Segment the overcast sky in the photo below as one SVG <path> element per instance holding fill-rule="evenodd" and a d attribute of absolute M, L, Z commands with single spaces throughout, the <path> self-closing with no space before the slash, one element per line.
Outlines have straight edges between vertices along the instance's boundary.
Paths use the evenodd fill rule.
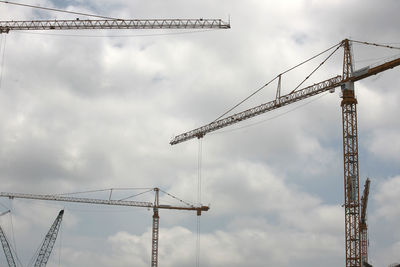
<path fill-rule="evenodd" d="M 206 136 L 201 141 L 193 140 L 174 146 L 168 145 L 172 137 L 210 122 L 281 72 L 347 38 L 400 47 L 400 0 L 324 0 L 243 1 L 235 0 L 151 0 L 70 0 L 25 0 L 17 2 L 120 18 L 219 18 L 232 23 L 229 30 L 82 31 L 12 32 L 1 36 L 2 57 L 0 95 L 0 191 L 51 194 L 110 188 L 160 188 L 189 202 L 198 202 L 198 147 L 202 147 L 201 202 L 212 207 L 201 215 L 200 267 L 318 266 L 335 267 L 345 265 L 344 234 L 342 130 L 339 90 L 311 98 Z M 14 246 L 23 265 L 27 265 L 60 209 L 65 208 L 63 224 L 48 266 L 117 267 L 150 265 L 152 211 L 145 209 L 54 203 L 41 201 L 0 199 L 0 212 L 11 209 L 11 213 L 0 218 L 1 225 Z M 360 165 L 360 195 L 367 176 L 372 178 L 368 210 L 370 262 L 375 266 L 385 266 L 400 261 L 400 127 L 398 117 L 400 113 L 400 67 L 357 82 Z M 196 214 L 192 212 L 161 210 L 160 218 L 159 267 L 196 266 Z M 48 12 L 0 3 L 1 20 L 74 19 L 76 15 Z M 353 49 L 356 69 L 398 56 L 400 51 L 354 44 Z M 327 54 L 282 78 L 282 93 L 288 93 L 325 58 Z M 339 50 L 333 59 L 305 83 L 309 85 L 341 74 L 343 50 Z M 236 110 L 241 110 L 272 100 L 275 94 L 276 84 L 272 84 Z M 148 194 L 138 199 L 152 201 L 154 195 Z M 0 266 L 7 264 L 0 252 Z M 79 196 L 102 197 L 108 196 L 84 194 Z M 171 201 L 163 195 L 164 204 Z"/>

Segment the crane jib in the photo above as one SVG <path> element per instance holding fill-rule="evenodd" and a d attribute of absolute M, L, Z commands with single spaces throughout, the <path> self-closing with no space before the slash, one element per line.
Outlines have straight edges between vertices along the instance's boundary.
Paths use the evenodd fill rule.
<path fill-rule="evenodd" d="M 188 132 L 182 134 L 175 137 L 170 143 L 172 145 L 176 144 L 195 138 L 202 138 L 206 134 L 236 123 L 256 116 L 267 112 L 287 105 L 309 97 L 326 91 L 337 87 L 342 84 L 342 77 L 339 75 L 324 81 L 302 89 L 280 97 L 275 100 L 268 102 L 247 110 L 243 111 L 222 119 L 215 121 L 209 124 Z"/>
<path fill-rule="evenodd" d="M 340 75 L 305 88 L 280 97 L 275 100 L 266 103 L 222 119 L 214 121 L 209 124 L 176 136 L 169 143 L 173 145 L 195 138 L 201 138 L 206 134 L 239 122 L 256 116 L 298 101 L 318 94 L 340 86 L 346 82 L 355 82 L 368 77 L 400 65 L 400 57 L 376 66 L 366 68 L 358 72 L 357 75 L 344 79 Z"/>
<path fill-rule="evenodd" d="M 83 20 L 79 19 L 73 20 L 43 20 L 21 21 L 0 21 L 0 33 L 8 33 L 9 31 L 22 30 L 59 30 L 98 29 L 230 29 L 230 24 L 219 19 L 205 19 L 199 18 L 201 19 L 119 19 L 111 20 L 113 19 L 89 20 L 87 19 Z"/>

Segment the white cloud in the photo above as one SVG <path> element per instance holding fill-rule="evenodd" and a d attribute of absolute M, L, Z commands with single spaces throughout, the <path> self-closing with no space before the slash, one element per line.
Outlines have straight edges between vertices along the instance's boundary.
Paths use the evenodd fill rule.
<path fill-rule="evenodd" d="M 180 34 L 161 31 L 51 32 L 65 36 L 46 35 L 50 32 L 9 32 L 7 41 L 0 99 L 0 175 L 3 191 L 20 191 L 36 193 L 57 193 L 109 187 L 160 187 L 186 200 L 197 202 L 197 141 L 171 147 L 168 143 L 171 136 L 209 122 L 281 72 L 347 37 L 374 42 L 387 42 L 398 46 L 399 4 L 396 0 L 383 3 L 372 1 L 279 1 L 189 1 L 79 1 L 32 1 L 28 3 L 125 18 L 220 17 L 224 19 L 231 15 L 232 28 L 228 30 Z M 258 118 L 250 122 L 268 121 L 251 127 L 207 136 L 203 139 L 202 202 L 211 204 L 211 210 L 202 214 L 201 263 L 205 266 L 287 266 L 296 264 L 300 266 L 337 266 L 344 263 L 343 209 L 339 206 L 343 200 L 340 97 L 330 94 L 303 106 L 304 102 Z M 398 233 L 387 238 L 398 220 L 398 150 L 398 70 L 394 69 L 357 83 L 360 154 L 360 173 L 376 172 L 373 184 L 381 184 L 376 194 L 372 189 L 369 211 L 371 226 L 371 259 L 378 266 L 397 261 Z M 66 220 L 62 257 L 64 266 L 149 266 L 151 238 L 149 227 L 150 215 L 135 211 L 127 217 L 118 212 L 97 220 L 85 213 L 71 211 L 74 219 Z M 160 244 L 160 266 L 190 266 L 194 263 L 195 235 L 191 226 L 194 213 L 162 212 Z M 36 243 L 32 229 L 46 229 L 53 218 L 56 208 L 15 205 L 15 227 L 20 237 Z M 72 18 L 76 15 L 48 13 L 1 4 L 0 11 L 5 19 Z M 368 65 L 394 54 L 353 45 L 356 66 Z M 342 56 L 341 52 L 331 63 L 323 64 L 321 73 L 311 77 L 307 85 L 341 73 Z M 282 78 L 283 90 L 289 93 L 319 62 Z M 241 107 L 245 109 L 274 98 L 276 83 Z M 131 35 L 131 37 L 77 37 L 68 35 Z M 22 253 L 30 256 L 32 247 L 27 243 Z"/>
<path fill-rule="evenodd" d="M 377 215 L 387 220 L 391 220 L 395 219 L 397 220 L 400 216 L 400 211 L 398 207 L 398 204 L 400 200 L 400 175 L 389 179 L 380 184 L 378 190 L 374 196 L 374 199 L 377 203 L 378 207 L 377 211 Z"/>

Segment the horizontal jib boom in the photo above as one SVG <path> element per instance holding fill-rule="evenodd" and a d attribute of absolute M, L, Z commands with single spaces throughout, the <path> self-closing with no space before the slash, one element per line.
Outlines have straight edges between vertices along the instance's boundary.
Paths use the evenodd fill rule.
<path fill-rule="evenodd" d="M 206 29 L 230 29 L 230 24 L 222 21 L 221 19 L 142 19 L 125 20 L 121 19 L 85 20 L 75 19 L 77 20 L 43 20 L 21 21 L 0 21 L 0 33 L 7 33 L 14 30 L 65 30 L 88 29 Z"/>
<path fill-rule="evenodd" d="M 261 114 L 298 101 L 309 97 L 326 91 L 333 88 L 338 87 L 342 83 L 342 79 L 340 75 L 335 77 L 313 85 L 294 92 L 283 96 L 277 99 L 258 106 L 230 116 L 216 121 L 196 129 L 179 135 L 173 138 L 173 140 L 169 143 L 172 145 L 180 143 L 188 140 L 194 138 L 202 138 L 206 134 L 228 126 L 236 123 L 256 116 Z"/>
<path fill-rule="evenodd" d="M 16 198 L 33 199 L 39 200 L 58 201 L 64 202 L 87 203 L 93 204 L 112 205 L 127 206 L 146 207 L 150 208 L 153 207 L 153 203 L 149 202 L 128 201 L 124 200 L 104 200 L 100 199 L 82 198 L 69 197 L 56 195 L 37 195 L 33 194 L 13 193 L 7 193 L 1 192 L 0 197 Z"/>

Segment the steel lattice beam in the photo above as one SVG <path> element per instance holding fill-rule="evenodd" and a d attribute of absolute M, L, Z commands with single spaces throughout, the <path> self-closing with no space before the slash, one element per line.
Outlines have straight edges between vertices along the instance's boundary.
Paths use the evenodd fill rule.
<path fill-rule="evenodd" d="M 0 21 L 0 33 L 8 33 L 9 31 L 22 30 L 59 30 L 98 29 L 230 29 L 230 24 L 225 22 L 220 19 L 142 19 L 117 19 L 113 20 L 109 19 L 95 20 L 84 19 L 86 20 L 75 19 L 77 20 L 43 20 L 21 21 Z"/>
<path fill-rule="evenodd" d="M 159 220 L 158 209 L 154 208 L 153 220 L 152 235 L 152 246 L 151 265 L 153 267 L 157 267 L 158 265 L 158 253 L 159 233 Z"/>
<path fill-rule="evenodd" d="M 266 103 L 222 119 L 218 120 L 206 125 L 188 132 L 179 135 L 173 138 L 170 142 L 171 146 L 194 138 L 202 138 L 206 134 L 239 122 L 259 115 L 301 100 L 321 93 L 337 87 L 341 85 L 342 81 L 342 76 L 337 76 L 324 81 L 302 89 L 286 95 L 280 97 L 275 100 Z"/>
<path fill-rule="evenodd" d="M 48 261 L 56 240 L 61 223 L 64 212 L 64 210 L 61 210 L 52 225 L 50 229 L 46 235 L 41 247 L 40 252 L 39 250 L 38 256 L 35 262 L 34 267 L 45 267 Z"/>
<path fill-rule="evenodd" d="M 16 264 L 8 241 L 3 230 L 0 225 L 0 239 L 5 255 L 7 262 L 9 267 L 16 267 Z"/>

